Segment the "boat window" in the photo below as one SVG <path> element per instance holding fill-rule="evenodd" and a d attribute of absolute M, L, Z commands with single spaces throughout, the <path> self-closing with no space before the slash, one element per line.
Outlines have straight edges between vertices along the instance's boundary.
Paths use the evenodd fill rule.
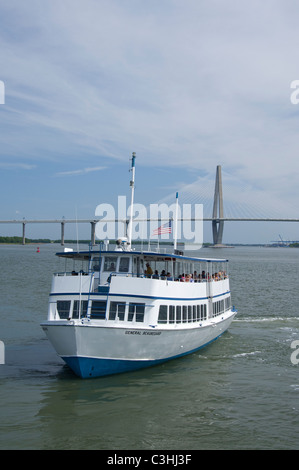
<path fill-rule="evenodd" d="M 129 270 L 129 263 L 130 259 L 127 257 L 121 257 L 120 259 L 119 268 L 119 272 L 128 272 Z"/>
<path fill-rule="evenodd" d="M 159 323 L 167 323 L 167 305 L 160 305 L 159 311 L 158 322 Z"/>
<path fill-rule="evenodd" d="M 190 305 L 188 305 L 188 322 L 192 322 L 192 306 Z"/>
<path fill-rule="evenodd" d="M 109 319 L 110 320 L 115 320 L 116 316 L 117 308 L 117 302 L 110 302 Z"/>
<path fill-rule="evenodd" d="M 143 259 L 139 257 L 135 258 L 134 259 L 134 269 L 133 271 L 134 275 L 137 275 L 137 277 L 143 276 L 144 272 L 144 266 Z"/>
<path fill-rule="evenodd" d="M 73 313 L 72 318 L 79 318 L 79 313 L 81 318 L 86 316 L 87 315 L 88 301 L 81 301 L 81 312 L 80 309 L 80 301 L 75 300 L 74 302 L 73 309 Z"/>
<path fill-rule="evenodd" d="M 129 310 L 128 317 L 128 321 L 133 321 L 135 309 L 134 308 L 134 304 L 129 304 Z"/>
<path fill-rule="evenodd" d="M 171 306 L 170 304 L 169 309 L 169 323 L 174 323 L 175 321 L 175 306 Z"/>
<path fill-rule="evenodd" d="M 203 319 L 206 320 L 207 318 L 207 306 L 208 305 L 204 304 L 203 313 Z"/>
<path fill-rule="evenodd" d="M 193 305 L 193 321 L 194 323 L 197 319 L 197 306 L 195 305 Z"/>
<path fill-rule="evenodd" d="M 231 305 L 231 298 L 230 296 L 226 298 L 225 299 L 225 310 L 230 309 Z"/>
<path fill-rule="evenodd" d="M 181 315 L 181 306 L 176 306 L 176 323 L 181 323 L 182 320 Z"/>
<path fill-rule="evenodd" d="M 140 303 L 134 304 L 130 303 L 129 305 L 129 309 L 128 320 L 129 321 L 143 322 L 144 320 L 145 303 Z"/>
<path fill-rule="evenodd" d="M 124 321 L 125 313 L 126 303 L 119 303 L 118 305 L 117 314 L 118 318 L 120 321 Z"/>
<path fill-rule="evenodd" d="M 68 319 L 70 316 L 70 309 L 71 301 L 57 301 L 57 309 L 60 319 Z"/>
<path fill-rule="evenodd" d="M 91 269 L 93 272 L 96 271 L 100 271 L 101 263 L 101 258 L 99 257 L 94 257 L 92 260 L 92 264 Z"/>
<path fill-rule="evenodd" d="M 95 319 L 105 319 L 106 303 L 105 301 L 94 301 L 92 302 L 91 313 L 90 318 Z"/>
<path fill-rule="evenodd" d="M 105 256 L 104 269 L 104 271 L 113 272 L 117 271 L 116 270 L 116 267 L 117 257 L 115 256 Z"/>
<path fill-rule="evenodd" d="M 110 302 L 109 319 L 110 320 L 114 320 L 118 318 L 120 321 L 124 321 L 126 303 L 122 302 Z"/>
<path fill-rule="evenodd" d="M 187 306 L 183 306 L 183 323 L 186 323 L 187 321 Z"/>

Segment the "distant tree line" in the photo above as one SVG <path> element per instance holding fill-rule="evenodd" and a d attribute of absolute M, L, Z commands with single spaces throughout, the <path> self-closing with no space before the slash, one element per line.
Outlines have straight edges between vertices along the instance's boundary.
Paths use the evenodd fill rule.
<path fill-rule="evenodd" d="M 23 242 L 23 238 L 18 236 L 1 236 L 0 239 L 0 243 L 5 244 L 22 244 Z M 43 238 L 37 239 L 33 239 L 25 238 L 25 243 L 51 243 L 53 242 L 49 239 L 41 239 Z"/>
<path fill-rule="evenodd" d="M 23 238 L 18 236 L 0 236 L 0 244 L 22 244 L 23 242 Z M 26 244 L 35 243 L 45 244 L 50 243 L 61 243 L 60 239 L 56 240 L 52 240 L 47 238 L 36 238 L 38 239 L 25 238 L 25 242 Z M 65 240 L 65 243 L 72 244 L 76 244 L 78 240 Z M 79 243 L 85 244 L 89 244 L 91 240 L 79 240 Z"/>
<path fill-rule="evenodd" d="M 49 243 L 56 244 L 61 244 L 61 239 L 53 240 L 46 238 L 36 238 L 38 239 L 25 238 L 25 244 L 51 244 Z M 23 238 L 19 236 L 0 236 L 0 244 L 23 244 Z M 92 242 L 89 240 L 77 240 L 68 239 L 64 240 L 65 244 L 77 244 L 77 243 L 89 245 Z M 299 248 L 299 242 L 296 242 L 289 245 L 291 247 Z M 170 242 L 160 241 L 160 245 L 167 244 Z M 202 245 L 207 247 L 211 245 L 211 243 L 205 243 Z M 133 244 L 139 244 L 141 241 L 133 241 Z M 262 245 L 253 245 L 256 246 L 264 246 Z M 243 246 L 237 244 L 235 246 Z M 97 244 L 101 242 L 98 240 Z"/>

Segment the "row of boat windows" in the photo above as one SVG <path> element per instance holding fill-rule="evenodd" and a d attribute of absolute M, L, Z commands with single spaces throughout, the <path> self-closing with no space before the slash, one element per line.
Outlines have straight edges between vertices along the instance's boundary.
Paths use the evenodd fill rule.
<path fill-rule="evenodd" d="M 73 309 L 71 313 L 70 309 L 71 311 L 71 301 L 57 301 L 56 307 L 60 318 L 61 319 L 75 318 L 79 318 L 80 306 L 80 302 L 76 300 L 73 303 Z M 88 301 L 81 301 L 81 317 L 85 317 L 87 315 Z"/>
<path fill-rule="evenodd" d="M 129 303 L 127 311 L 126 310 L 126 302 L 110 302 L 110 306 L 108 319 L 113 320 L 117 319 L 121 321 L 127 320 L 128 321 L 143 322 L 144 320 L 145 303 Z M 80 309 L 80 303 L 76 299 L 73 303 L 73 307 L 71 312 L 71 301 L 57 301 L 57 309 L 60 319 L 64 319 L 73 318 L 77 319 L 87 316 L 88 305 L 88 301 L 81 301 L 81 312 Z M 105 320 L 106 316 L 106 301 L 92 301 L 90 313 L 90 318 L 93 319 Z"/>
<path fill-rule="evenodd" d="M 202 321 L 207 319 L 207 304 L 201 304 L 199 305 L 186 305 L 180 306 L 164 305 L 160 305 L 158 320 L 158 323 L 162 324 L 171 323 L 185 323 Z M 224 299 L 213 303 L 213 317 L 219 315 L 230 308 L 231 299 L 228 297 Z"/>
<path fill-rule="evenodd" d="M 160 305 L 158 319 L 158 323 L 162 324 L 171 323 L 180 323 L 195 322 L 202 321 L 207 319 L 207 304 L 202 304 L 200 305 L 185 305 L 181 306 L 179 305 L 175 306 L 169 305 Z"/>
<path fill-rule="evenodd" d="M 231 300 L 230 296 L 222 300 L 217 301 L 213 303 L 213 317 L 217 316 L 223 313 L 224 311 L 228 310 L 231 306 Z"/>
<path fill-rule="evenodd" d="M 207 319 L 207 304 L 200 304 L 198 305 L 160 305 L 158 319 L 158 323 L 162 324 L 171 323 L 182 323 L 202 321 Z M 110 320 L 144 322 L 145 303 L 129 303 L 127 308 L 126 302 L 110 302 L 110 306 L 108 318 Z M 75 300 L 71 306 L 71 301 L 61 301 L 57 300 L 57 309 L 60 319 L 65 319 L 72 318 L 76 319 L 87 316 L 88 304 L 88 300 L 79 301 Z M 106 301 L 101 301 L 95 300 L 91 302 L 90 319 L 106 319 Z M 230 308 L 230 296 L 224 299 L 213 303 L 213 317 L 219 315 Z"/>

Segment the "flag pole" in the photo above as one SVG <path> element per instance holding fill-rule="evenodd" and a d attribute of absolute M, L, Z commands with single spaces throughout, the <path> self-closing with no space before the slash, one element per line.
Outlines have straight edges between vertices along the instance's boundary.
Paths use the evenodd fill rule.
<path fill-rule="evenodd" d="M 133 213 L 134 199 L 135 179 L 135 162 L 136 154 L 134 151 L 132 154 L 132 165 L 131 163 L 132 178 L 130 182 L 131 192 L 131 198 L 130 215 L 129 219 L 128 236 L 128 243 L 131 250 L 132 248 L 132 238 L 133 218 Z"/>

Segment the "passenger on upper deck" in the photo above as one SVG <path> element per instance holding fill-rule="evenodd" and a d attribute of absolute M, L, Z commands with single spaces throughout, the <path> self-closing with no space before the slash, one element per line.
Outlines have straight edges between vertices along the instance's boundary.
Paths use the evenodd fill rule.
<path fill-rule="evenodd" d="M 147 267 L 145 271 L 145 275 L 150 278 L 153 274 L 153 271 L 150 265 L 149 264 L 148 262 L 146 265 L 146 267 Z"/>

